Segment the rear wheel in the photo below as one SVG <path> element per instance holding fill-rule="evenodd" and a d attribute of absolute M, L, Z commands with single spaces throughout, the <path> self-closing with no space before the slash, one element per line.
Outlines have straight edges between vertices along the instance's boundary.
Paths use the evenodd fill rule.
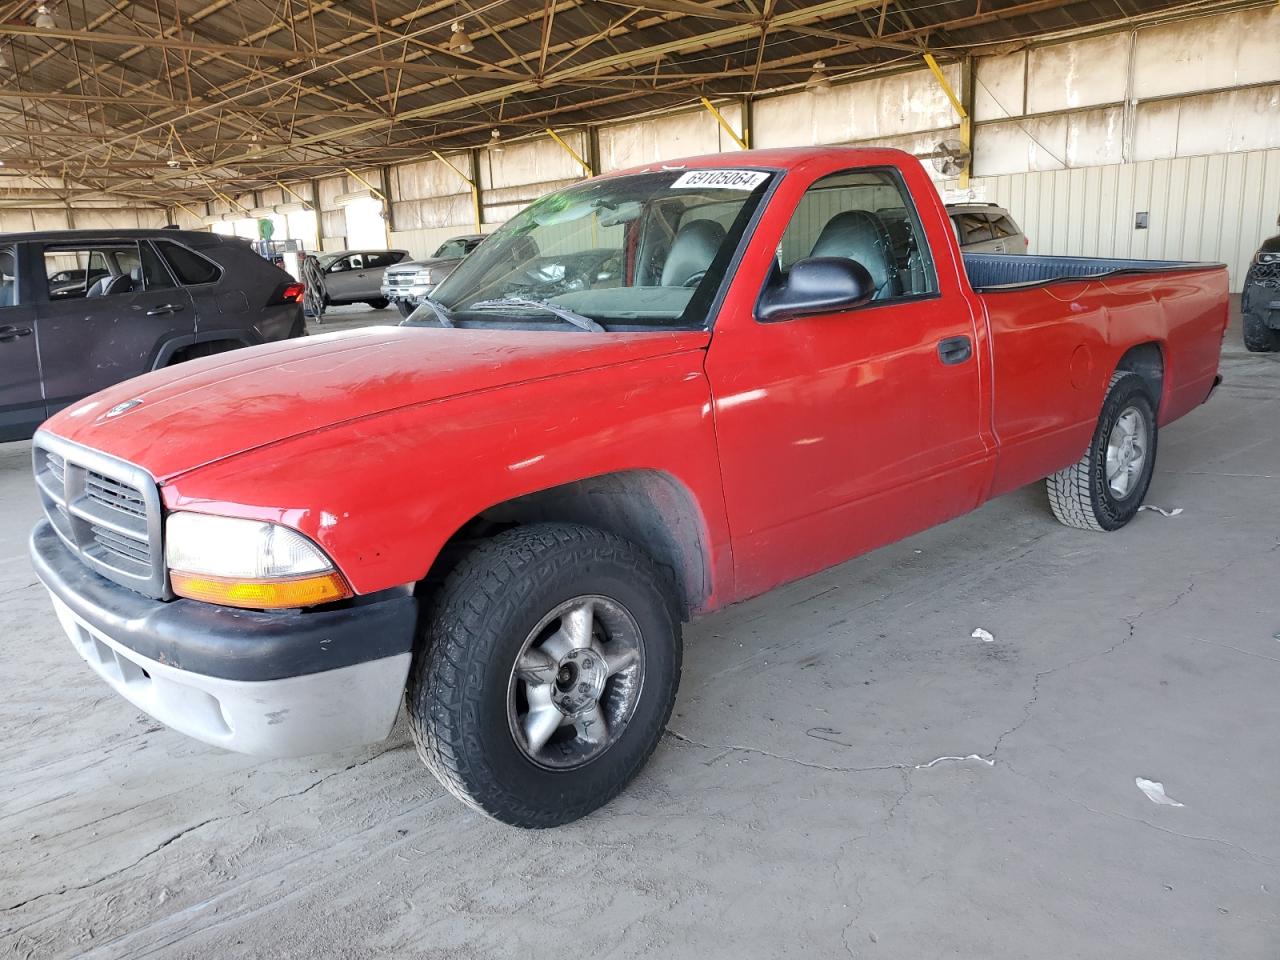
<path fill-rule="evenodd" d="M 441 588 L 422 651 L 417 655 L 406 695 L 413 734 L 420 756 L 446 787 L 464 802 L 503 822 L 533 829 L 574 821 L 612 799 L 638 771 L 656 747 L 673 706 L 680 673 L 681 635 L 672 585 L 664 570 L 634 544 L 593 528 L 568 524 L 538 524 L 507 531 L 478 547 L 460 563 Z"/>
<path fill-rule="evenodd" d="M 1118 371 L 1112 377 L 1095 433 L 1088 450 L 1080 461 L 1048 478 L 1047 489 L 1051 508 L 1056 518 L 1065 525 L 1087 530 L 1110 531 L 1124 526 L 1136 515 L 1148 488 L 1154 467 L 1157 436 L 1154 404 L 1144 378 L 1132 372 Z"/>
<path fill-rule="evenodd" d="M 1245 311 L 1242 315 L 1243 340 L 1247 350 L 1251 352 L 1274 352 L 1280 349 L 1280 332 L 1270 328 L 1259 314 Z"/>

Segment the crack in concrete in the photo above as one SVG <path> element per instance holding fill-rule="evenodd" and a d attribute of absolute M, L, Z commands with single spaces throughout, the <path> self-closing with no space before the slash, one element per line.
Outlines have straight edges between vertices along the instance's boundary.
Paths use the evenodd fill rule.
<path fill-rule="evenodd" d="M 1280 862 L 1274 858 L 1258 853 L 1232 841 L 1222 838 L 1183 833 L 1139 817 L 1113 811 L 1098 809 L 1080 799 L 1062 791 L 1055 791 L 1054 794 L 1095 815 L 1115 818 L 1143 825 L 1159 832 L 1165 833 L 1182 839 L 1221 845 L 1240 851 L 1255 861 L 1272 867 Z M 1003 765 L 1010 773 L 1042 789 L 1049 789 L 1034 778 L 1020 772 L 1012 765 L 1007 762 Z"/>
<path fill-rule="evenodd" d="M 91 888 L 133 869 L 152 856 L 188 834 L 214 823 L 255 814 L 282 801 L 302 796 L 332 778 L 374 761 L 388 753 L 404 748 L 404 744 L 397 744 L 321 777 L 301 790 L 276 797 L 254 808 L 210 818 L 175 833 L 132 862 L 87 883 L 67 887 L 34 895 L 14 904 L 0 909 L 0 914 L 10 913 L 39 900 L 53 896 L 58 896 Z M 10 930 L 13 934 L 19 930 Z"/>
<path fill-rule="evenodd" d="M 1193 640 L 1200 643 L 1230 650 L 1253 658 L 1276 662 L 1280 662 L 1280 658 L 1269 656 L 1240 648 L 1232 645 L 1209 640 L 1199 637 L 1192 637 Z"/>

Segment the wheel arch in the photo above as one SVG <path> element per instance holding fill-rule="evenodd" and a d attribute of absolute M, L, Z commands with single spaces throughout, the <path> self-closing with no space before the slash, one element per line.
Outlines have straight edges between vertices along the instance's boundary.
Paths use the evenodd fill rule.
<path fill-rule="evenodd" d="M 457 529 L 439 551 L 423 583 L 439 583 L 457 563 L 463 553 L 478 541 L 506 529 L 537 522 L 575 523 L 607 531 L 635 543 L 671 572 L 684 618 L 703 609 L 712 592 L 712 561 L 707 525 L 695 497 L 685 484 L 668 472 L 655 469 L 630 469 L 579 479 L 496 503 L 474 515 Z"/>
<path fill-rule="evenodd" d="M 1166 367 L 1164 345 L 1158 341 L 1148 341 L 1130 347 L 1120 358 L 1116 366 L 1116 371 L 1126 371 L 1135 373 L 1142 377 L 1151 393 L 1158 414 L 1163 399 Z"/>
<path fill-rule="evenodd" d="M 150 370 L 158 370 L 171 364 L 179 353 L 195 345 L 218 342 L 234 343 L 236 347 L 253 346 L 255 342 L 244 330 L 236 329 L 209 331 L 172 337 L 161 342 L 148 368 Z"/>

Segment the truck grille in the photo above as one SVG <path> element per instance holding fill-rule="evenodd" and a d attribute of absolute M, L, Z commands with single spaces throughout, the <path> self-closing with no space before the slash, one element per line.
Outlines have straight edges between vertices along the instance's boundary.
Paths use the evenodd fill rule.
<path fill-rule="evenodd" d="M 104 577 L 154 598 L 168 598 L 166 573 L 163 562 L 161 529 L 162 517 L 158 489 L 153 478 L 141 468 L 44 433 L 38 433 L 33 446 L 35 478 L 45 515 L 62 540 L 88 567 Z"/>
<path fill-rule="evenodd" d="M 1257 283 L 1264 286 L 1275 286 L 1280 287 L 1280 261 L 1274 262 L 1253 264 L 1248 274 L 1246 283 Z"/>
<path fill-rule="evenodd" d="M 384 276 L 383 284 L 390 290 L 405 288 L 430 282 L 425 276 L 420 279 L 418 273 L 408 273 L 394 274 L 387 272 Z"/>

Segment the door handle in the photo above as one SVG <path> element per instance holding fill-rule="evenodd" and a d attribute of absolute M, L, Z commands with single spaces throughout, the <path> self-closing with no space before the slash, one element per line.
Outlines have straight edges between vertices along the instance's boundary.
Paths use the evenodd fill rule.
<path fill-rule="evenodd" d="M 950 365 L 959 364 L 968 360 L 972 355 L 972 340 L 967 336 L 958 336 L 945 339 L 939 342 L 938 347 L 939 357 L 942 363 Z"/>
<path fill-rule="evenodd" d="M 183 310 L 183 304 L 164 304 L 146 312 L 146 316 L 158 316 L 171 314 Z"/>
<path fill-rule="evenodd" d="M 30 335 L 33 330 L 29 327 L 21 327 L 11 325 L 0 327 L 0 342 L 12 342 L 22 337 Z"/>

